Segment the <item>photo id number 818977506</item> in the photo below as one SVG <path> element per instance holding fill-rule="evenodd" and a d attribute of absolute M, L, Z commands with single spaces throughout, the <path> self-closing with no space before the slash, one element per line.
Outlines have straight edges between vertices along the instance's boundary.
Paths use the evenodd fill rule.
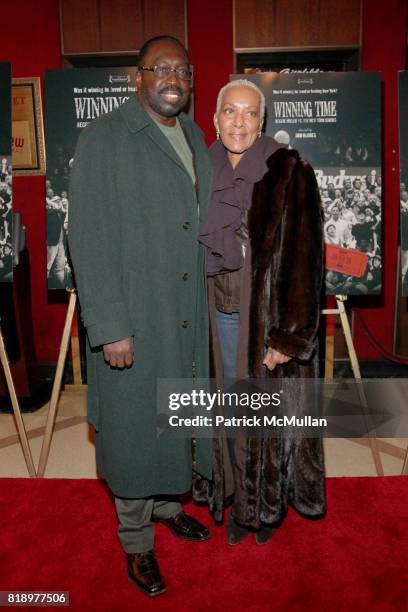
<path fill-rule="evenodd" d="M 16 606 L 20 607 L 27 606 L 69 606 L 69 591 L 13 591 L 0 591 L 0 606 Z"/>

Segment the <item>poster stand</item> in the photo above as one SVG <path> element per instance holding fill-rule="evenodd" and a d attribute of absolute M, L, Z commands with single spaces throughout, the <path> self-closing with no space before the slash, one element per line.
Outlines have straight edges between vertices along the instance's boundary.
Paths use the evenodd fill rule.
<path fill-rule="evenodd" d="M 48 458 L 61 388 L 62 377 L 70 339 L 70 333 L 75 312 L 77 297 L 75 290 L 68 289 L 70 296 L 60 349 L 47 419 L 44 438 L 37 473 L 37 477 L 43 477 Z M 345 308 L 346 295 L 335 295 L 337 308 L 331 309 L 323 309 L 320 314 L 327 315 L 339 315 L 348 350 L 351 365 L 361 404 L 366 409 L 368 405 L 362 383 L 360 369 L 352 338 L 350 327 Z M 382 477 L 384 473 L 377 438 L 369 437 L 369 443 L 377 475 Z M 333 362 L 334 346 L 333 339 L 329 337 L 328 343 L 331 353 L 326 360 L 328 364 L 325 373 L 325 379 L 333 378 Z M 74 369 L 79 367 L 79 344 L 76 350 L 73 345 L 73 358 L 77 360 Z M 408 473 L 408 454 L 405 458 L 402 474 Z M 85 385 L 75 383 L 74 377 L 74 390 L 83 389 Z M 80 377 L 80 368 L 76 375 Z"/>
<path fill-rule="evenodd" d="M 357 384 L 357 388 L 361 405 L 365 409 L 368 405 L 361 379 L 361 373 L 351 333 L 350 326 L 345 307 L 345 303 L 347 300 L 347 295 L 336 295 L 335 300 L 338 308 L 330 309 L 323 309 L 321 313 L 325 315 L 339 315 L 345 340 L 347 347 L 351 366 L 355 380 Z M 329 379 L 333 378 L 334 351 L 334 337 L 329 335 L 326 347 L 328 354 L 326 357 L 325 379 Z M 378 443 L 376 438 L 370 437 L 368 439 L 377 475 L 382 477 L 384 473 Z"/>
<path fill-rule="evenodd" d="M 80 346 L 77 321 L 75 311 L 71 328 L 71 335 L 70 339 L 71 343 L 72 367 L 73 371 L 73 383 L 64 384 L 64 392 L 69 393 L 85 392 L 87 385 L 83 383 L 81 368 Z"/>
<path fill-rule="evenodd" d="M 22 417 L 20 408 L 16 393 L 9 363 L 3 337 L 0 326 L 0 359 L 5 375 L 8 390 L 11 400 L 17 429 L 27 469 L 30 477 L 35 479 L 36 473 L 28 440 Z"/>
<path fill-rule="evenodd" d="M 52 390 L 50 404 L 46 422 L 45 431 L 37 473 L 37 477 L 43 477 L 48 459 L 51 442 L 61 388 L 62 378 L 69 345 L 71 328 L 75 311 L 77 296 L 75 290 L 71 289 L 66 289 L 70 294 L 67 312 L 57 364 L 56 372 Z"/>
<path fill-rule="evenodd" d="M 405 457 L 401 474 L 404 475 L 408 475 L 408 448 L 405 455 Z"/>

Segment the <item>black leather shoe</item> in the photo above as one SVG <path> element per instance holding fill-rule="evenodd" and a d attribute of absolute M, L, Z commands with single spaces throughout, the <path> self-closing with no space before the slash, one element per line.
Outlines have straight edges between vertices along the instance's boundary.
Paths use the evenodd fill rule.
<path fill-rule="evenodd" d="M 249 529 L 238 524 L 235 521 L 230 515 L 226 525 L 227 537 L 227 541 L 229 545 L 235 545 L 240 543 L 249 533 Z"/>
<path fill-rule="evenodd" d="M 259 545 L 263 545 L 267 543 L 277 530 L 279 528 L 275 527 L 270 527 L 263 525 L 262 526 L 260 530 L 255 532 L 255 539 L 257 544 Z"/>
<path fill-rule="evenodd" d="M 166 591 L 166 586 L 163 578 L 153 550 L 141 553 L 127 553 L 127 573 L 130 581 L 138 588 L 148 596 L 156 596 Z"/>
<path fill-rule="evenodd" d="M 211 534 L 209 530 L 197 520 L 191 516 L 184 513 L 185 512 L 181 512 L 175 516 L 166 519 L 153 517 L 153 520 L 165 524 L 172 532 L 175 536 L 191 541 L 204 541 L 210 538 Z"/>

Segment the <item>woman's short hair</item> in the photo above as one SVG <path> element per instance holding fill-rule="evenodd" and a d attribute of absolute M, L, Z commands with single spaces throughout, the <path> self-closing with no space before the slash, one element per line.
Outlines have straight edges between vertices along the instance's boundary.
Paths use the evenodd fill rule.
<path fill-rule="evenodd" d="M 216 113 L 219 114 L 221 110 L 221 107 L 224 95 L 231 88 L 239 86 L 244 87 L 248 87 L 254 90 L 258 93 L 260 100 L 260 113 L 261 121 L 263 121 L 265 113 L 265 97 L 262 91 L 256 84 L 251 81 L 247 79 L 238 79 L 230 82 L 221 88 L 218 94 L 216 108 Z"/>

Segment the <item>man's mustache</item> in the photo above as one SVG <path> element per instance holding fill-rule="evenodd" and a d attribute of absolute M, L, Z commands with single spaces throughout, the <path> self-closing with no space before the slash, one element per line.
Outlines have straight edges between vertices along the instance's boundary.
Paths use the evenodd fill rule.
<path fill-rule="evenodd" d="M 180 96 L 184 95 L 182 89 L 176 86 L 165 86 L 159 90 L 159 94 L 168 93 L 176 93 Z"/>

